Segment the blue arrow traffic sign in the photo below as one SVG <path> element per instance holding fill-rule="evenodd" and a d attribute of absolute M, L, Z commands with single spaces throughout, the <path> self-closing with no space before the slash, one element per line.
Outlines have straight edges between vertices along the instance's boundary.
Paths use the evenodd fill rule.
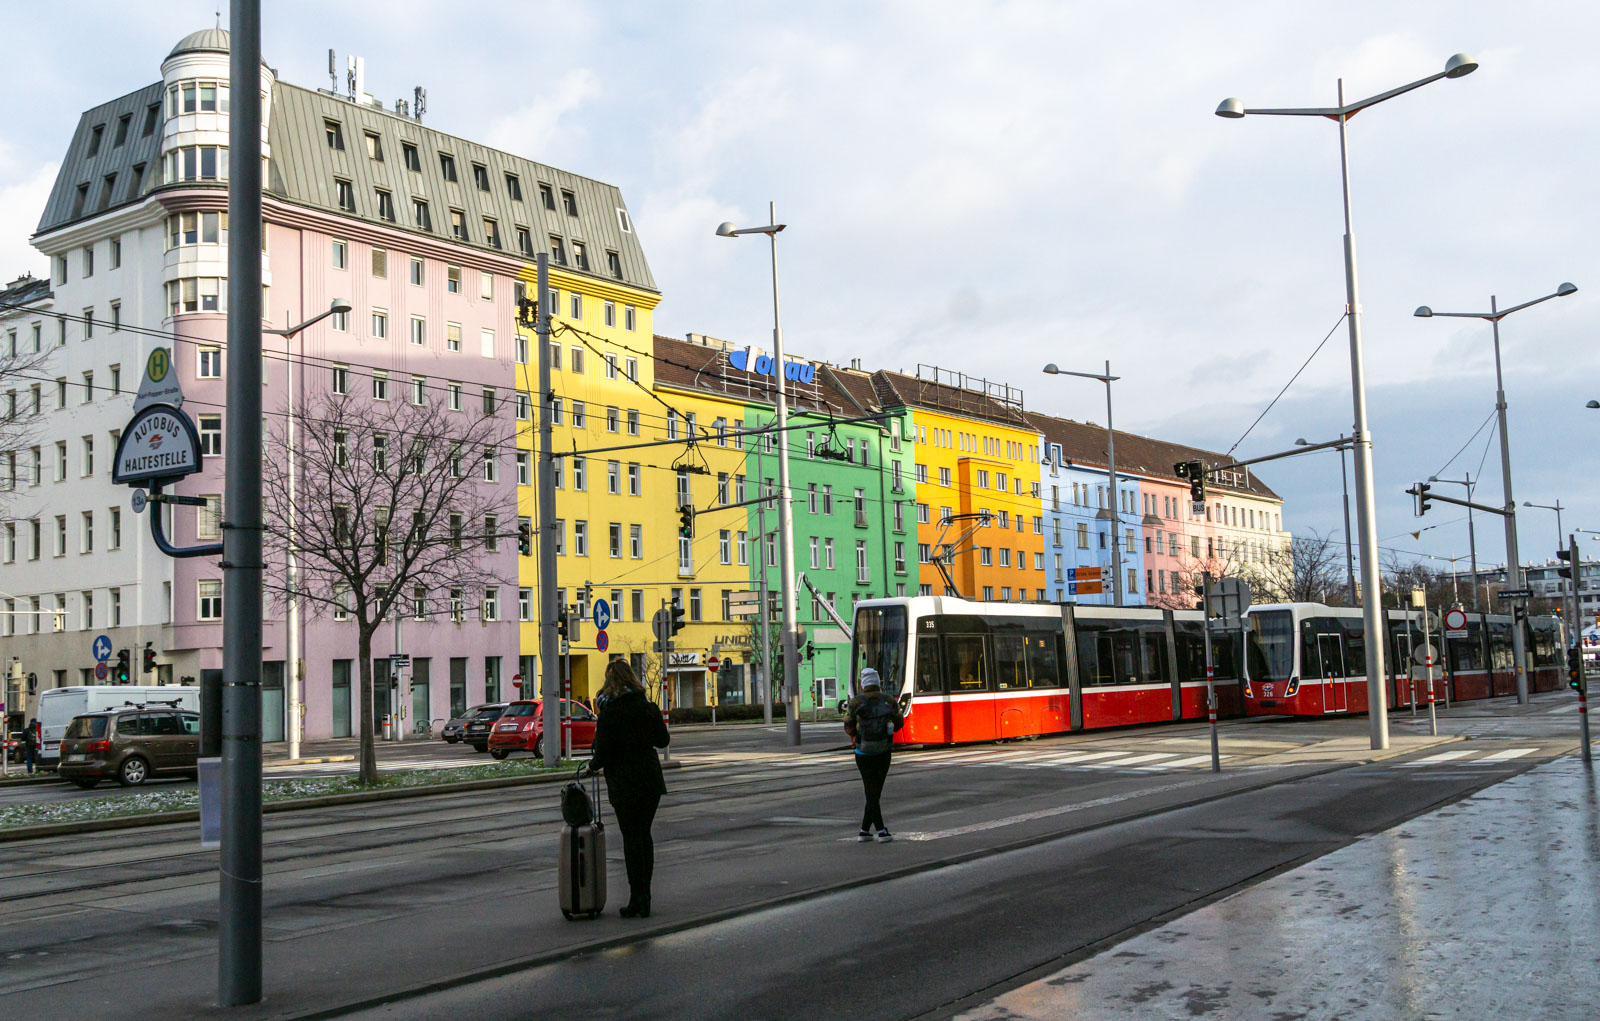
<path fill-rule="evenodd" d="M 599 630 L 603 631 L 608 628 L 612 615 L 608 601 L 602 598 L 596 600 L 593 608 L 592 617 L 595 627 Z"/>
<path fill-rule="evenodd" d="M 108 636 L 101 634 L 95 638 L 92 647 L 95 658 L 98 662 L 105 662 L 109 660 L 112 650 L 112 643 Z"/>

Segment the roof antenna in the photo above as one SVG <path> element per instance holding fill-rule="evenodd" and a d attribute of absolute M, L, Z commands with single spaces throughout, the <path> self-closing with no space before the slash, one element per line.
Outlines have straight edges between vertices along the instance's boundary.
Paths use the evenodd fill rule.
<path fill-rule="evenodd" d="M 425 111 L 427 94 L 426 89 L 417 85 L 414 89 L 414 96 L 413 113 L 416 120 L 420 122 Z"/>
<path fill-rule="evenodd" d="M 329 47 L 328 54 L 328 71 L 331 83 L 331 92 L 337 96 L 339 88 L 339 83 L 336 62 L 335 50 Z"/>

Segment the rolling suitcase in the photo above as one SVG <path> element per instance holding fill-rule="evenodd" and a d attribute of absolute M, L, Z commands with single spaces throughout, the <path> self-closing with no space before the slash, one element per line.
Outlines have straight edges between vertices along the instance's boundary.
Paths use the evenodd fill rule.
<path fill-rule="evenodd" d="M 570 783 L 562 793 L 562 806 L 565 822 L 561 832 L 558 871 L 558 893 L 562 914 L 569 920 L 581 917 L 592 919 L 603 913 L 606 901 L 606 859 L 604 826 L 599 817 L 598 777 L 594 779 L 594 798 L 589 800 L 578 780 Z M 589 804 L 588 811 L 584 811 L 585 802 Z"/>

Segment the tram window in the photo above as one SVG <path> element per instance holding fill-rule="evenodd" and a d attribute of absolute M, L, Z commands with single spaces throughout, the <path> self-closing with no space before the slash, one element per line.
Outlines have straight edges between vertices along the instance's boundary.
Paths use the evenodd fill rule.
<path fill-rule="evenodd" d="M 1511 626 L 1506 623 L 1491 623 L 1489 627 L 1492 668 L 1496 670 L 1513 670 L 1513 652 Z"/>
<path fill-rule="evenodd" d="M 994 639 L 996 680 L 998 689 L 1025 688 L 1028 684 L 1025 662 L 1025 652 L 1024 639 L 1020 636 L 995 635 Z"/>
<path fill-rule="evenodd" d="M 1366 663 L 1364 622 L 1359 619 L 1343 619 L 1345 672 L 1346 676 L 1354 676 L 1366 673 Z"/>
<path fill-rule="evenodd" d="M 1076 634 L 1080 682 L 1084 686 L 1113 684 L 1109 638 L 1099 629 L 1087 630 L 1080 627 Z"/>
<path fill-rule="evenodd" d="M 950 669 L 949 690 L 953 692 L 983 691 L 988 689 L 987 674 L 985 669 L 984 640 L 982 636 L 973 635 L 945 636 L 944 641 L 945 657 Z"/>
<path fill-rule="evenodd" d="M 1036 688 L 1060 686 L 1060 679 L 1056 651 L 1055 634 L 1032 634 L 1026 638 L 1026 649 L 1027 669 L 1030 686 Z"/>
<path fill-rule="evenodd" d="M 859 678 L 861 669 L 872 667 L 878 671 L 884 691 L 896 696 L 903 690 L 907 637 L 907 621 L 905 607 L 897 606 L 863 607 L 857 611 L 853 649 L 854 677 Z"/>
<path fill-rule="evenodd" d="M 1187 682 L 1205 681 L 1204 641 L 1203 634 L 1198 634 L 1199 626 L 1192 624 L 1179 624 L 1175 636 L 1177 650 L 1180 680 Z"/>
<path fill-rule="evenodd" d="M 1320 656 L 1320 643 L 1318 639 L 1318 626 L 1321 622 L 1317 620 L 1307 620 L 1302 624 L 1301 635 L 1301 675 L 1304 680 L 1321 679 L 1322 675 Z"/>
<path fill-rule="evenodd" d="M 917 643 L 917 663 L 915 675 L 915 691 L 919 694 L 937 694 L 943 691 L 938 659 L 937 641 L 932 635 L 921 635 Z"/>
<path fill-rule="evenodd" d="M 1452 669 L 1458 672 L 1469 672 L 1482 670 L 1484 666 L 1482 656 L 1483 629 L 1480 621 L 1469 621 L 1465 638 L 1449 639 L 1449 650 Z"/>
<path fill-rule="evenodd" d="M 1118 630 L 1107 633 L 1112 646 L 1112 660 L 1115 677 L 1114 684 L 1133 684 L 1142 682 L 1143 674 L 1137 633 L 1130 630 Z"/>
<path fill-rule="evenodd" d="M 1151 633 L 1147 630 L 1144 636 L 1145 668 L 1146 680 L 1150 682 L 1166 682 L 1170 680 L 1170 674 L 1168 668 L 1168 653 L 1164 632 Z"/>
<path fill-rule="evenodd" d="M 1213 655 L 1215 679 L 1219 681 L 1239 679 L 1240 643 L 1241 639 L 1237 631 L 1230 634 L 1213 634 Z"/>

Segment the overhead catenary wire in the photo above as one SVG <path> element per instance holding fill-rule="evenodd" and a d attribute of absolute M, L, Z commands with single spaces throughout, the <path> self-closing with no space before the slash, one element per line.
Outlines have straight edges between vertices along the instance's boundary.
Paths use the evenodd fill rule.
<path fill-rule="evenodd" d="M 1301 366 L 1284 386 L 1229 449 L 1224 456 L 1230 457 L 1233 453 L 1307 368 L 1349 313 L 1345 311 L 1337 320 Z"/>

